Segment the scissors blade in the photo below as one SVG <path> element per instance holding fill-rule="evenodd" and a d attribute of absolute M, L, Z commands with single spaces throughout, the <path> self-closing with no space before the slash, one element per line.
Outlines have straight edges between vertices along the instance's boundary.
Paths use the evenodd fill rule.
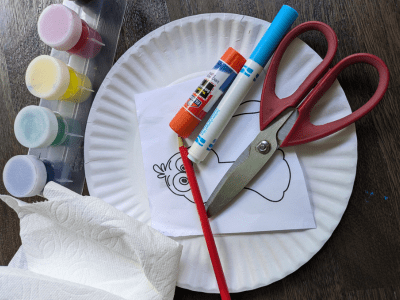
<path fill-rule="evenodd" d="M 212 193 L 205 205 L 208 217 L 212 217 L 219 213 L 222 209 L 232 201 L 236 196 L 251 180 L 261 169 L 273 155 L 279 146 L 277 138 L 277 133 L 282 126 L 292 114 L 292 110 L 282 113 L 282 116 L 269 125 L 265 130 L 261 131 L 248 147 L 243 152 L 229 169 Z M 266 153 L 257 150 L 260 144 L 266 140 L 270 146 L 270 151 Z"/>

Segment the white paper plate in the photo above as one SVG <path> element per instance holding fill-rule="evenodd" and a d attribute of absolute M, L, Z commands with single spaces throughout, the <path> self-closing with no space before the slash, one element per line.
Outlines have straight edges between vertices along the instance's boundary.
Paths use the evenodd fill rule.
<path fill-rule="evenodd" d="M 122 56 L 110 71 L 97 94 L 90 114 L 85 139 L 85 169 L 90 194 L 100 198 L 131 216 L 143 222 L 150 223 L 150 211 L 147 196 L 138 125 L 135 109 L 134 94 L 163 87 L 172 83 L 204 74 L 214 65 L 230 45 L 247 58 L 270 23 L 257 19 L 233 14 L 209 14 L 193 16 L 172 22 L 150 33 L 139 41 Z M 330 137 L 296 148 L 314 210 L 317 229 L 307 230 L 216 236 L 216 242 L 230 292 L 238 292 L 264 286 L 278 280 L 295 271 L 319 251 L 337 226 L 343 214 L 352 191 L 356 171 L 357 155 L 357 143 L 354 125 Z M 175 239 L 183 245 L 178 286 L 197 291 L 217 293 L 218 289 L 203 237 L 183 237 Z M 350 113 L 350 108 L 341 87 L 337 83 L 325 98 L 332 101 L 321 100 L 315 115 L 333 113 L 331 117 L 313 118 L 315 124 L 332 120 Z M 310 50 L 300 39 L 296 47 Z M 312 59 L 322 60 L 311 50 Z"/>

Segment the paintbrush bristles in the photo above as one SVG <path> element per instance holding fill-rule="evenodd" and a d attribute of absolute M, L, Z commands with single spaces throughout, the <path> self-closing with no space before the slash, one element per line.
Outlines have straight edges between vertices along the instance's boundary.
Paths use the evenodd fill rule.
<path fill-rule="evenodd" d="M 182 138 L 179 136 L 178 137 L 178 141 L 179 147 L 183 147 L 184 146 Z"/>

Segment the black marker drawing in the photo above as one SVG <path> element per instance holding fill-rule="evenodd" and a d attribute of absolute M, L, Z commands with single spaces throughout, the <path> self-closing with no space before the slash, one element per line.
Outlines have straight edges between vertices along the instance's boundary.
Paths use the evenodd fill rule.
<path fill-rule="evenodd" d="M 161 165 L 154 164 L 153 169 L 158 175 L 156 176 L 160 179 L 164 179 L 167 186 L 172 193 L 178 196 L 182 196 L 192 203 L 195 203 L 191 199 L 191 192 L 189 184 L 183 164 L 179 151 L 168 160 L 166 164 L 162 163 Z M 282 155 L 282 160 L 285 162 L 288 169 L 288 173 L 289 175 L 287 180 L 288 182 L 286 188 L 282 192 L 282 196 L 278 199 L 271 199 L 259 191 L 246 187 L 243 189 L 253 192 L 268 201 L 273 202 L 279 202 L 283 200 L 286 192 L 289 188 L 291 181 L 291 170 L 289 165 L 285 157 L 285 153 L 282 149 L 278 149 Z M 233 164 L 235 161 L 222 161 L 216 151 L 213 148 L 211 151 L 217 159 L 218 164 Z M 232 117 L 235 117 L 253 114 L 259 114 L 259 111 L 255 112 L 251 112 L 239 113 Z M 242 103 L 241 105 L 252 102 L 260 102 L 260 100 L 249 100 Z M 208 201 L 205 198 L 204 201 Z"/>
<path fill-rule="evenodd" d="M 157 165 L 153 165 L 153 170 L 158 173 L 157 177 L 160 179 L 164 179 L 166 184 L 170 191 L 176 195 L 185 197 L 190 202 L 194 203 L 194 201 L 190 200 L 190 195 L 191 195 L 189 183 L 186 174 L 180 154 L 180 152 L 177 152 L 170 158 L 166 164 Z"/>

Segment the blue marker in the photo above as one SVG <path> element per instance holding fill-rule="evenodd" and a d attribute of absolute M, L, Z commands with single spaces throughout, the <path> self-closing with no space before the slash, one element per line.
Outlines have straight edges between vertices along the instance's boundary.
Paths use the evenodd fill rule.
<path fill-rule="evenodd" d="M 194 142 L 189 151 L 188 158 L 195 163 L 199 163 L 204 160 L 207 155 L 210 151 L 216 140 L 220 135 L 230 120 L 236 110 L 259 76 L 277 47 L 279 43 L 287 33 L 291 26 L 298 16 L 298 13 L 291 7 L 284 5 L 277 14 L 270 26 L 235 79 L 213 114 L 199 135 L 197 139 L 200 143 Z"/>

